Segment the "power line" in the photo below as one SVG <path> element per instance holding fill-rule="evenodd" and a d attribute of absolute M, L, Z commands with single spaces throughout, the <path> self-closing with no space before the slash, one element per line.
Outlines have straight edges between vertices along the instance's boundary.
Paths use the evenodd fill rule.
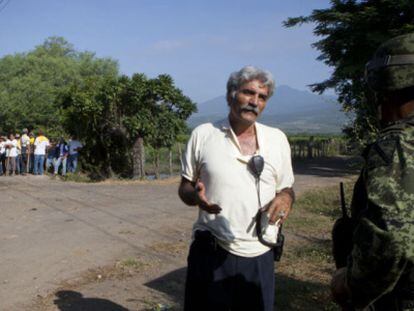
<path fill-rule="evenodd" d="M 8 1 L 1 7 L 0 8 L 0 13 L 5 9 L 10 2 L 12 0 L 0 0 L 0 7 L 1 5 L 4 1 Z"/>

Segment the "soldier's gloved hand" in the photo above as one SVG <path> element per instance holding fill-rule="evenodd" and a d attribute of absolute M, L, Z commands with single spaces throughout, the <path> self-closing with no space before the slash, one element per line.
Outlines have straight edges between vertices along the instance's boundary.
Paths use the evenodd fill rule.
<path fill-rule="evenodd" d="M 207 200 L 205 192 L 205 188 L 204 184 L 200 181 L 196 181 L 195 189 L 197 193 L 197 203 L 200 209 L 201 209 L 207 212 L 207 213 L 216 214 L 220 213 L 221 209 L 221 207 L 216 204 L 212 204 Z"/>

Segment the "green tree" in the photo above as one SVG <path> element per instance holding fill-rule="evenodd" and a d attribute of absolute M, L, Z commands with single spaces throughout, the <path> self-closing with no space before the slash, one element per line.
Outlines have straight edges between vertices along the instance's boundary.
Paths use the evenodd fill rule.
<path fill-rule="evenodd" d="M 117 78 L 94 76 L 86 79 L 80 82 L 73 83 L 71 87 L 65 90 L 59 97 L 60 104 L 63 109 L 62 113 L 63 125 L 67 132 L 74 134 L 82 139 L 84 143 L 82 151 L 82 167 L 91 174 L 92 177 L 97 178 L 112 176 L 115 173 L 122 173 L 127 165 L 125 162 L 125 155 L 127 151 L 124 135 L 119 132 L 119 124 L 118 120 L 119 110 L 119 101 L 120 85 Z"/>
<path fill-rule="evenodd" d="M 118 66 L 116 62 L 110 59 L 105 59 L 96 58 L 92 52 L 78 52 L 64 38 L 58 37 L 47 38 L 44 43 L 28 53 L 19 53 L 12 55 L 8 55 L 0 59 L 0 131 L 20 130 L 24 127 L 32 126 L 42 128 L 52 135 L 62 134 L 61 119 L 61 110 L 56 99 L 59 94 L 72 83 L 77 82 L 89 77 L 98 76 L 110 76 L 114 77 L 118 75 Z"/>
<path fill-rule="evenodd" d="M 134 178 L 142 178 L 144 173 L 144 140 L 155 149 L 155 155 L 157 160 L 159 155 L 158 150 L 163 147 L 170 148 L 176 142 L 178 135 L 185 132 L 187 128 L 185 121 L 196 109 L 196 105 L 175 86 L 172 78 L 168 74 L 161 75 L 154 79 L 149 79 L 141 74 L 134 74 L 130 83 L 123 95 L 123 111 L 125 112 L 122 122 L 129 134 L 128 138 L 133 147 L 132 158 Z M 159 171 L 156 169 L 156 176 L 159 177 Z"/>
<path fill-rule="evenodd" d="M 195 104 L 175 86 L 172 78 L 167 75 L 161 75 L 154 79 L 148 79 L 144 74 L 134 74 L 131 78 L 124 76 L 117 78 L 106 78 L 96 77 L 80 83 L 76 83 L 61 96 L 61 101 L 64 108 L 65 124 L 67 131 L 71 132 L 76 131 L 85 140 L 84 161 L 87 169 L 97 177 L 106 177 L 116 174 L 120 174 L 140 178 L 145 177 L 144 158 L 144 142 L 150 145 L 156 150 L 163 147 L 169 148 L 177 141 L 177 136 L 186 130 L 185 121 L 195 109 Z"/>
<path fill-rule="evenodd" d="M 383 42 L 393 37 L 414 31 L 414 6 L 412 0 L 332 0 L 329 8 L 325 9 L 315 10 L 308 16 L 302 16 L 288 19 L 283 25 L 291 27 L 305 23 L 315 23 L 314 34 L 323 38 L 312 45 L 321 53 L 317 59 L 334 68 L 332 75 L 327 80 L 311 85 L 313 91 L 321 93 L 328 89 L 334 89 L 345 112 L 354 112 L 355 117 L 353 125 L 345 130 L 350 138 L 362 143 L 371 138 L 376 133 L 378 126 L 375 116 L 376 108 L 372 104 L 374 95 L 368 90 L 364 79 L 365 65 L 379 45 Z"/>

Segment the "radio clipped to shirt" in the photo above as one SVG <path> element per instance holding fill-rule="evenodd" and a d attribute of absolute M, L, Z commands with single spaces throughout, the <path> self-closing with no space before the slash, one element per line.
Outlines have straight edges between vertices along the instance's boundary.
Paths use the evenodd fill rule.
<path fill-rule="evenodd" d="M 274 261 L 280 261 L 283 251 L 284 243 L 285 239 L 282 230 L 282 225 L 279 226 L 278 235 L 277 233 L 276 243 L 268 241 L 266 241 L 263 235 L 262 224 L 262 219 L 264 212 L 261 207 L 260 192 L 260 177 L 264 167 L 264 161 L 263 157 L 259 155 L 254 155 L 248 163 L 249 171 L 254 175 L 256 182 L 257 196 L 258 194 L 259 209 L 255 217 L 256 227 L 256 233 L 259 241 L 264 245 L 268 246 L 273 250 L 274 256 Z"/>

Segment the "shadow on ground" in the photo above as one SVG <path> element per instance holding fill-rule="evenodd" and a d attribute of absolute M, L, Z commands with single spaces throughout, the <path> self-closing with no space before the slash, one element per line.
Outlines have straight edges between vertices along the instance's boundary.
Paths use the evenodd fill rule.
<path fill-rule="evenodd" d="M 73 291 L 62 291 L 55 292 L 56 298 L 53 303 L 57 306 L 60 311 L 128 311 L 130 310 L 107 299 L 95 298 L 85 298 L 81 293 Z"/>
<path fill-rule="evenodd" d="M 175 303 L 174 310 L 182 310 L 183 308 L 184 289 L 186 273 L 186 268 L 182 268 L 175 270 L 144 284 L 146 286 L 150 288 L 163 293 L 167 295 Z"/>
<path fill-rule="evenodd" d="M 329 287 L 325 284 L 317 282 L 305 281 L 293 278 L 284 274 L 276 273 L 275 300 L 275 309 L 279 311 L 304 310 L 309 311 L 334 310 L 338 310 L 334 304 L 330 300 Z"/>
<path fill-rule="evenodd" d="M 359 171 L 362 165 L 362 159 L 359 157 L 341 157 L 336 157 L 319 158 L 309 159 L 300 159 L 294 160 L 293 166 L 295 174 L 302 174 L 319 176 L 324 177 L 338 177 L 358 174 Z"/>
<path fill-rule="evenodd" d="M 337 310 L 330 301 L 329 297 L 329 293 L 327 285 L 322 283 L 305 281 L 293 278 L 282 273 L 276 273 L 276 277 L 275 309 L 279 311 L 304 310 L 308 311 L 319 310 Z M 148 287 L 167 295 L 174 303 L 173 310 L 182 310 L 183 306 L 184 287 L 186 271 L 186 268 L 181 268 L 144 284 Z"/>

